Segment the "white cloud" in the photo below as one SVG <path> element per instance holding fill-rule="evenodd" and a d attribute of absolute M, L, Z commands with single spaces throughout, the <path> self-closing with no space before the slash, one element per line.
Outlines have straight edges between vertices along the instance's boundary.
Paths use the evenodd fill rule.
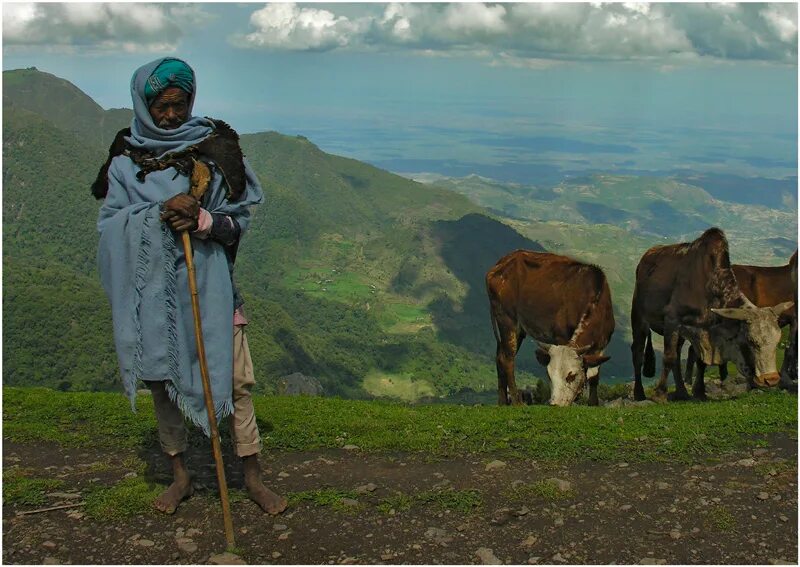
<path fill-rule="evenodd" d="M 629 2 L 621 3 L 537 3 L 506 4 L 470 3 L 393 3 L 385 5 L 382 15 L 365 9 L 362 16 L 337 16 L 335 3 L 324 9 L 302 4 L 269 4 L 253 13 L 250 32 L 236 36 L 235 43 L 242 46 L 280 50 L 387 49 L 409 49 L 416 53 L 427 53 L 432 51 L 472 53 L 487 49 L 493 53 L 492 64 L 528 65 L 523 61 L 562 60 L 614 60 L 627 59 L 662 60 L 663 64 L 707 58 L 715 59 L 748 59 L 796 63 L 797 39 L 797 9 L 795 4 L 758 4 L 714 3 L 701 4 Z M 531 68 L 540 68 L 540 63 L 530 63 Z"/>
<path fill-rule="evenodd" d="M 62 47 L 72 50 L 100 51 L 121 50 L 129 52 L 174 51 L 183 35 L 187 23 L 196 28 L 209 20 L 210 16 L 201 7 L 178 4 L 91 3 L 4 3 L 3 8 L 3 41 L 5 45 L 43 45 L 51 48 Z"/>
<path fill-rule="evenodd" d="M 295 4 L 277 3 L 267 5 L 251 15 L 250 24 L 257 29 L 252 32 L 237 38 L 236 43 L 243 46 L 276 48 L 292 50 L 328 50 L 347 46 L 351 38 L 359 32 L 358 24 L 343 16 L 338 17 L 326 10 L 314 8 L 300 8 Z"/>

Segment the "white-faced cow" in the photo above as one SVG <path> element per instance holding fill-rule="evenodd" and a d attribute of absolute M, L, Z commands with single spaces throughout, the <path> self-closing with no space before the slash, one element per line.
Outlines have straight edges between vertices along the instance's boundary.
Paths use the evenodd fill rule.
<path fill-rule="evenodd" d="M 515 357 L 525 337 L 530 336 L 538 343 L 537 358 L 546 369 L 551 383 L 550 405 L 570 405 L 582 391 L 588 378 L 590 386 L 589 405 L 598 405 L 597 390 L 600 365 L 610 358 L 603 354 L 615 327 L 610 291 L 604 273 L 599 267 L 582 263 L 568 257 L 547 253 L 518 250 L 503 257 L 487 272 L 486 279 L 493 329 L 497 343 L 496 359 L 500 405 L 522 403 L 514 376 Z"/>
<path fill-rule="evenodd" d="M 778 318 L 792 304 L 783 304 L 773 307 L 759 308 L 744 296 L 739 287 L 730 263 L 727 240 L 722 230 L 711 227 L 693 242 L 653 247 L 644 254 L 637 267 L 631 317 L 633 339 L 632 352 L 635 377 L 634 398 L 641 401 L 645 398 L 641 380 L 643 362 L 645 376 L 653 376 L 655 369 L 654 355 L 650 335 L 651 330 L 664 336 L 663 370 L 655 390 L 665 394 L 669 372 L 673 372 L 676 389 L 673 399 L 685 399 L 689 397 L 681 377 L 678 350 L 679 338 L 684 337 L 690 341 L 703 365 L 718 364 L 724 359 L 734 361 L 742 373 L 752 377 L 757 386 L 773 386 L 780 380 L 775 363 L 775 353 L 780 337 Z M 697 399 L 705 399 L 704 380 L 696 380 L 692 391 Z"/>
<path fill-rule="evenodd" d="M 740 290 L 756 307 L 769 307 L 789 302 L 795 303 L 778 317 L 779 327 L 790 326 L 790 343 L 786 350 L 783 365 L 780 372 L 782 386 L 789 387 L 792 380 L 797 380 L 797 304 L 797 294 L 796 275 L 798 254 L 796 250 L 786 265 L 780 266 L 758 266 L 733 264 L 732 268 Z M 686 383 L 692 383 L 696 358 L 694 350 L 691 346 L 687 357 L 686 374 Z M 727 375 L 727 361 L 723 361 L 719 368 L 721 378 L 725 379 Z M 698 365 L 698 372 L 703 372 L 702 362 Z"/>

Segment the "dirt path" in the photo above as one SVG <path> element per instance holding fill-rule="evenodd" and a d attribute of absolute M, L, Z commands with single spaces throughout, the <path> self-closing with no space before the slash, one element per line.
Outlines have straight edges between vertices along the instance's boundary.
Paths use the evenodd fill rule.
<path fill-rule="evenodd" d="M 308 497 L 277 518 L 265 516 L 250 501 L 238 500 L 232 504 L 238 549 L 244 562 L 294 564 L 383 563 L 467 564 L 500 562 L 508 564 L 709 563 L 797 563 L 797 442 L 784 436 L 771 437 L 767 447 L 705 459 L 694 464 L 580 463 L 561 466 L 522 459 L 489 464 L 492 457 L 440 460 L 411 455 L 369 455 L 357 450 L 269 454 L 262 463 L 268 482 L 283 493 L 304 493 Z M 213 464 L 199 447 L 190 452 L 190 466 L 198 475 L 200 490 L 171 517 L 147 513 L 121 521 L 95 521 L 78 508 L 21 516 L 16 513 L 36 506 L 3 505 L 3 563 L 207 563 L 211 556 L 224 550 L 220 509 L 216 496 Z M 94 486 L 112 486 L 130 472 L 126 465 L 135 454 L 110 455 L 79 450 L 5 443 L 3 457 L 6 471 L 20 466 L 39 478 L 60 478 L 65 484 L 48 495 L 47 504 L 78 502 Z M 167 482 L 165 462 L 154 448 L 137 455 L 148 463 L 146 478 Z M 229 484 L 241 489 L 241 473 L 228 455 Z M 346 499 L 333 498 L 334 505 L 323 504 L 333 490 L 340 490 Z"/>

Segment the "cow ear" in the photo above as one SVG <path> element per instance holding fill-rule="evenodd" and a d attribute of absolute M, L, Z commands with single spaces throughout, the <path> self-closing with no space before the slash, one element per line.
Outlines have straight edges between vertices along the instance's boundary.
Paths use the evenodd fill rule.
<path fill-rule="evenodd" d="M 582 357 L 584 365 L 587 368 L 596 367 L 610 360 L 610 356 L 603 355 L 599 354 L 587 354 Z"/>
<path fill-rule="evenodd" d="M 749 310 L 741 308 L 711 308 L 712 312 L 722 317 L 737 320 L 747 320 L 749 317 Z"/>
<path fill-rule="evenodd" d="M 550 356 L 548 352 L 541 348 L 537 348 L 535 352 L 536 358 L 537 360 L 542 366 L 547 367 L 550 361 Z"/>

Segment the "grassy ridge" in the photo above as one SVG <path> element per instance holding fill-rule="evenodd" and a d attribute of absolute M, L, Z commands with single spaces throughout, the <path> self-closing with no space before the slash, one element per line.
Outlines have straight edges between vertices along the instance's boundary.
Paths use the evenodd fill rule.
<path fill-rule="evenodd" d="M 775 391 L 751 393 L 725 402 L 686 403 L 620 408 L 574 406 L 565 408 L 534 406 L 516 408 L 487 406 L 471 407 L 451 405 L 410 406 L 397 403 L 302 397 L 254 397 L 255 407 L 265 445 L 269 450 L 294 451 L 339 448 L 351 443 L 368 452 L 417 452 L 440 456 L 497 453 L 543 460 L 620 460 L 643 461 L 688 460 L 703 455 L 722 452 L 758 442 L 754 437 L 782 431 L 797 435 L 797 397 Z M 122 446 L 135 447 L 151 439 L 156 426 L 151 403 L 147 397 L 138 398 L 139 415 L 131 413 L 127 400 L 120 394 L 103 393 L 59 392 L 42 388 L 4 388 L 4 438 L 18 442 L 52 441 L 68 445 Z"/>

